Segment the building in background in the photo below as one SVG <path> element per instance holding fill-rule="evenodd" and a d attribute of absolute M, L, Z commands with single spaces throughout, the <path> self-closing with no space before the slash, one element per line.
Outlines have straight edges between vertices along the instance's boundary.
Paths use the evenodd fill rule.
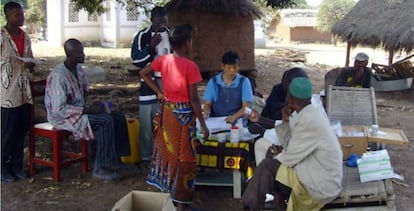
<path fill-rule="evenodd" d="M 121 47 L 130 47 L 132 41 L 135 33 L 149 23 L 149 21 L 147 17 L 135 7 L 126 6 L 122 6 L 115 1 L 107 0 L 105 2 L 108 11 L 100 15 L 95 14 L 89 15 L 86 10 L 76 11 L 73 3 L 68 0 L 47 0 L 47 38 L 50 43 L 57 46 L 61 46 L 68 38 L 75 38 L 81 41 L 86 45 L 95 45 L 107 47 L 112 47 L 116 48 Z"/>
<path fill-rule="evenodd" d="M 331 38 L 332 36 L 330 32 L 321 32 L 317 31 L 316 27 L 317 23 L 317 10 L 307 9 L 289 9 L 285 10 L 281 10 L 280 15 L 280 19 L 274 26 L 270 26 L 275 28 L 273 31 L 272 37 L 281 42 L 290 42 L 313 43 L 311 42 L 320 43 L 331 43 Z"/>

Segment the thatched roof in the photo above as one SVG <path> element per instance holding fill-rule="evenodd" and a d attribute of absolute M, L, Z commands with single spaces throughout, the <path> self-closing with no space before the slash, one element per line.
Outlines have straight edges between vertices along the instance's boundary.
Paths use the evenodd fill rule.
<path fill-rule="evenodd" d="M 341 20 L 336 23 L 331 30 L 333 34 L 337 36 L 341 39 L 349 42 L 353 47 L 359 44 L 372 47 L 378 47 L 380 46 L 389 51 L 404 50 L 408 52 L 414 49 L 414 0 L 360 0 L 350 12 Z"/>
<path fill-rule="evenodd" d="M 245 16 L 250 14 L 254 15 L 259 18 L 262 16 L 262 12 L 253 4 L 251 0 L 172 0 L 167 3 L 166 7 L 167 11 L 173 11 L 191 8 L 197 9 L 202 11 L 211 12 L 223 13 L 230 14 L 238 16 Z"/>

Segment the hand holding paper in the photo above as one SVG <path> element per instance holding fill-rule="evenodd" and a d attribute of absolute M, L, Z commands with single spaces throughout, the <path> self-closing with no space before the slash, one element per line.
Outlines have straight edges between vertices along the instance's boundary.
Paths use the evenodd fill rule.
<path fill-rule="evenodd" d="M 14 59 L 15 57 L 18 61 L 19 60 L 24 63 L 31 63 L 36 65 L 39 64 L 43 63 L 43 61 L 41 60 L 28 57 L 24 57 L 14 56 Z"/>

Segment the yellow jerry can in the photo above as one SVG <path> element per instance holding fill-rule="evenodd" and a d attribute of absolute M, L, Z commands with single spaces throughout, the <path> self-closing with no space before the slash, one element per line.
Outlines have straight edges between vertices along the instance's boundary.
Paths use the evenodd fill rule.
<path fill-rule="evenodd" d="M 126 118 L 127 123 L 128 127 L 128 131 L 130 148 L 130 156 L 123 156 L 121 157 L 121 161 L 126 164 L 131 164 L 138 163 L 141 159 L 139 152 L 139 123 L 137 119 L 138 118 Z"/>

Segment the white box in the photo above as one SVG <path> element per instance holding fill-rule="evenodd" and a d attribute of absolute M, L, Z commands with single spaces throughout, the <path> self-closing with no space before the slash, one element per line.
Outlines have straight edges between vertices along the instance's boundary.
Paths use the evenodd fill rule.
<path fill-rule="evenodd" d="M 380 169 L 382 170 L 377 170 L 365 172 L 360 172 L 360 181 L 363 182 L 367 182 L 372 181 L 385 179 L 392 178 L 394 174 L 393 169 Z"/>
<path fill-rule="evenodd" d="M 389 159 L 389 155 L 386 149 L 383 150 L 371 151 L 363 153 L 362 158 L 363 159 L 376 160 Z"/>
<path fill-rule="evenodd" d="M 375 170 L 388 169 L 392 169 L 392 167 L 389 159 L 386 159 L 382 160 L 374 161 L 358 163 L 358 170 L 364 172 Z"/>
<path fill-rule="evenodd" d="M 157 192 L 141 191 L 132 191 L 126 195 L 116 202 L 111 211 L 169 211 L 174 210 L 174 206 L 170 198 L 170 194 L 166 193 Z"/>
<path fill-rule="evenodd" d="M 386 150 L 379 150 L 377 151 L 367 152 L 363 154 L 362 158 L 357 161 L 358 165 L 358 169 L 360 177 L 361 182 L 365 182 L 384 179 L 392 178 L 394 174 L 388 153 Z"/>

